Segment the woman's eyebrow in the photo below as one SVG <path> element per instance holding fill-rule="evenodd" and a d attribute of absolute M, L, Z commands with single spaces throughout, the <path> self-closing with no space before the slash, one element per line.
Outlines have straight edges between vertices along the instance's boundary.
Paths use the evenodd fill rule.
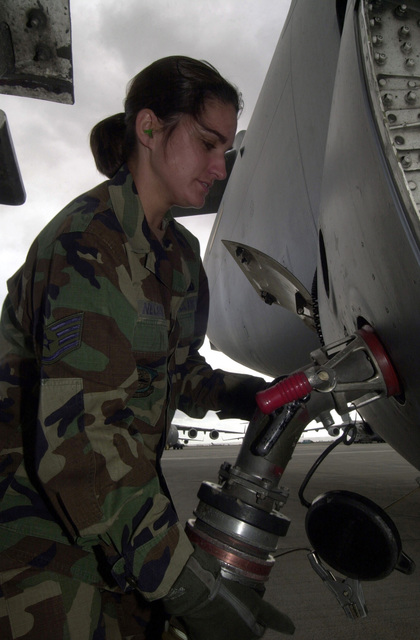
<path fill-rule="evenodd" d="M 202 122 L 198 121 L 199 126 L 208 133 L 215 135 L 220 141 L 222 144 L 226 144 L 227 140 L 227 139 L 223 134 L 218 131 L 207 126 Z"/>
<path fill-rule="evenodd" d="M 214 135 L 219 139 L 221 143 L 226 144 L 227 140 L 227 138 L 222 134 L 216 130 L 206 127 L 204 127 L 208 132 L 213 134 Z"/>

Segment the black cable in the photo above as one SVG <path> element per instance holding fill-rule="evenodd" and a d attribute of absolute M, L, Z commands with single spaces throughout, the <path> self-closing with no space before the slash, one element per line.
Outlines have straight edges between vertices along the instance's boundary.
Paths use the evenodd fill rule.
<path fill-rule="evenodd" d="M 309 481 L 316 470 L 329 453 L 342 442 L 348 446 L 353 444 L 357 434 L 357 430 L 354 424 L 349 424 L 343 429 L 343 434 L 325 449 L 312 466 L 305 477 L 300 488 L 298 493 L 301 504 L 308 508 L 312 505 L 306 500 L 303 495 L 305 489 Z M 351 432 L 349 439 L 347 440 L 348 433 Z"/>
<path fill-rule="evenodd" d="M 311 553 L 312 551 L 313 550 L 307 547 L 300 547 L 298 548 L 293 548 L 286 551 L 281 552 L 273 555 L 274 558 L 278 558 L 298 551 L 305 551 Z"/>

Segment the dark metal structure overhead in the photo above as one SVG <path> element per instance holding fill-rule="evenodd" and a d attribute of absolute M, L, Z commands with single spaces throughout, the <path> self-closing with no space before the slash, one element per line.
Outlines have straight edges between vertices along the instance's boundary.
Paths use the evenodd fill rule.
<path fill-rule="evenodd" d="M 0 4 L 0 93 L 48 100 L 70 104 L 74 103 L 70 13 L 69 0 L 41 0 L 37 2 L 30 0 L 3 0 Z"/>
<path fill-rule="evenodd" d="M 0 203 L 8 205 L 22 205 L 25 201 L 26 195 L 21 175 L 15 153 L 13 144 L 8 125 L 6 114 L 0 110 Z"/>
<path fill-rule="evenodd" d="M 69 0 L 1 0 L 0 7 L 0 94 L 4 94 L 52 101 L 67 104 L 74 104 L 70 9 Z M 23 204 L 26 196 L 5 112 L 0 111 L 0 204 L 13 205 Z"/>

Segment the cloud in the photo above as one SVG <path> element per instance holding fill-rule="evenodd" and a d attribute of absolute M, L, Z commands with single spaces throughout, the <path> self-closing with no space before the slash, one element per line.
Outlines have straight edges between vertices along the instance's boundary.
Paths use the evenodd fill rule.
<path fill-rule="evenodd" d="M 253 106 L 275 47 L 290 4 L 289 0 L 236 0 L 208 3 L 203 8 L 203 3 L 186 0 L 174 3 L 167 0 L 144 1 L 140 3 L 136 0 L 117 3 L 113 0 L 101 0 L 95 12 L 95 2 L 90 9 L 90 15 L 96 17 L 89 22 L 90 39 L 102 43 L 101 60 L 108 72 L 110 81 L 118 84 L 114 77 L 114 69 L 127 80 L 132 77 L 142 68 L 154 60 L 168 55 L 181 54 L 207 60 L 238 86 L 245 95 L 246 104 Z M 78 11 L 81 0 L 72 0 L 73 14 Z"/>

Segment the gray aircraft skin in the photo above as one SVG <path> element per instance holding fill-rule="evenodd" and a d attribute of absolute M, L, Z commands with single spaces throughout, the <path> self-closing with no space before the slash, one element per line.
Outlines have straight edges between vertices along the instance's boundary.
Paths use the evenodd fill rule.
<path fill-rule="evenodd" d="M 419 470 L 420 466 L 420 335 L 416 311 L 420 307 L 419 224 L 420 180 L 420 3 L 401 3 L 383 0 L 375 2 L 293 0 L 270 67 L 223 196 L 206 251 L 205 266 L 210 284 L 211 307 L 208 334 L 212 345 L 243 365 L 275 377 L 293 372 L 310 362 L 310 353 L 320 347 L 319 335 L 308 328 L 312 302 L 316 301 L 318 333 L 326 345 L 348 338 L 363 326 L 370 325 L 382 343 L 401 389 L 358 409 L 371 428 Z M 281 289 L 289 286 L 304 302 L 299 316 L 290 312 L 293 305 L 281 302 Z M 284 267 L 291 275 L 284 286 Z M 318 286 L 312 296 L 314 275 Z"/>

